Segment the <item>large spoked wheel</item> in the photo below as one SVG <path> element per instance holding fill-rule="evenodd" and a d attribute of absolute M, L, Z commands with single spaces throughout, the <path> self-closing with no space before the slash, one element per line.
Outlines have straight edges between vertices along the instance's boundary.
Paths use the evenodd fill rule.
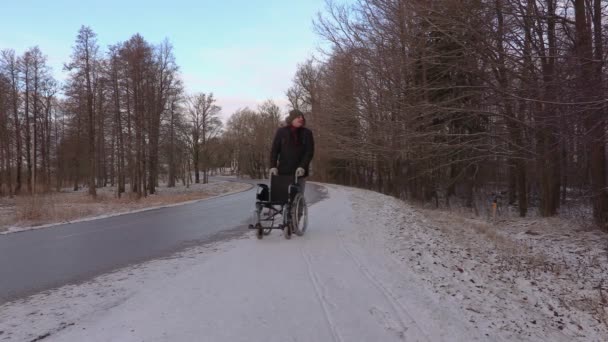
<path fill-rule="evenodd" d="M 307 228 L 308 212 L 306 202 L 304 197 L 301 193 L 297 193 L 295 197 L 292 204 L 291 209 L 291 224 L 293 233 L 301 237 L 305 232 Z"/>

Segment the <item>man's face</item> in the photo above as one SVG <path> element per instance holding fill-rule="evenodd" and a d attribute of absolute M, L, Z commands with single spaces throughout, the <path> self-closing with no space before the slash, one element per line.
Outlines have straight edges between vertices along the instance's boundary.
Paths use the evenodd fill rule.
<path fill-rule="evenodd" d="M 297 128 L 302 127 L 304 123 L 304 120 L 302 116 L 299 116 L 293 120 L 292 125 Z"/>

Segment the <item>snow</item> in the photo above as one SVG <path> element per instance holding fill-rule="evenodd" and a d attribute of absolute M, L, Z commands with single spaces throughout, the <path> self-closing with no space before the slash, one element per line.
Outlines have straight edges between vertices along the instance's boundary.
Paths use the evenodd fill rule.
<path fill-rule="evenodd" d="M 608 236 L 601 232 L 576 230 L 572 222 L 557 219 L 531 220 L 524 219 L 493 224 L 477 219 L 466 219 L 449 212 L 421 210 L 394 199 L 371 192 L 360 192 L 355 195 L 364 204 L 357 211 L 361 220 L 387 227 L 389 237 L 387 247 L 391 254 L 410 267 L 424 287 L 436 294 L 447 307 L 459 308 L 462 317 L 490 338 L 522 341 L 608 341 L 607 317 L 608 305 L 602 301 L 598 288 L 608 281 L 606 250 Z M 380 216 L 369 215 L 369 208 L 380 211 Z M 380 217 L 385 221 L 373 221 Z"/>
<path fill-rule="evenodd" d="M 515 290 L 519 283 L 525 292 L 529 290 L 525 277 L 514 277 L 510 283 L 501 286 L 498 273 L 493 283 L 488 280 L 493 256 L 487 256 L 488 266 L 476 259 L 485 249 L 473 243 L 462 248 L 460 242 L 429 220 L 415 208 L 394 199 L 371 192 L 327 185 L 329 198 L 310 207 L 309 229 L 305 236 L 285 240 L 279 231 L 258 241 L 252 231 L 236 239 L 192 248 L 168 259 L 156 260 L 99 277 L 87 283 L 68 286 L 0 306 L 0 341 L 28 341 L 42 337 L 47 341 L 488 341 L 516 340 L 537 341 L 605 341 L 607 336 L 598 324 L 592 325 L 586 315 L 574 310 L 574 317 L 560 317 L 565 320 L 578 319 L 583 331 L 561 330 L 549 324 L 547 312 L 534 306 L 547 300 L 542 294 L 527 292 L 528 300 L 523 300 Z M 456 234 L 467 240 L 474 239 L 462 229 Z M 462 253 L 471 255 L 467 263 L 460 263 Z M 533 317 L 537 320 L 537 325 L 521 323 Z"/>

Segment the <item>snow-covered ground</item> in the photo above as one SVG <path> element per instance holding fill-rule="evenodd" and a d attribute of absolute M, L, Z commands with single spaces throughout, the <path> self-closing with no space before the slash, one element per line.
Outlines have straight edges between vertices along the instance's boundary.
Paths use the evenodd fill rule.
<path fill-rule="evenodd" d="M 607 256 L 608 234 L 594 230 L 584 230 L 572 222 L 558 218 L 540 219 L 516 219 L 493 223 L 475 218 L 468 218 L 445 211 L 426 210 L 413 207 L 401 201 L 371 192 L 355 192 L 355 206 L 359 222 L 375 225 L 379 223 L 388 229 L 388 248 L 391 254 L 400 261 L 422 281 L 421 286 L 436 294 L 447 307 L 458 308 L 462 318 L 492 339 L 543 341 L 608 341 L 608 260 Z M 368 215 L 370 208 L 380 208 L 379 215 Z"/>
<path fill-rule="evenodd" d="M 440 225 L 441 217 L 427 218 L 421 211 L 394 199 L 371 192 L 327 185 L 329 198 L 311 207 L 309 229 L 305 236 L 286 241 L 279 232 L 257 241 L 252 232 L 237 239 L 194 248 L 168 259 L 154 261 L 99 277 L 88 283 L 60 288 L 0 307 L 0 341 L 394 341 L 502 341 L 506 340 L 551 341 L 607 341 L 606 327 L 579 307 L 571 306 L 565 311 L 549 285 L 550 276 L 537 275 L 534 286 L 524 274 L 514 273 L 508 266 L 502 271 L 495 265 L 501 265 L 500 248 L 484 242 L 487 234 L 465 222 L 455 229 Z M 585 286 L 574 283 L 557 283 L 552 288 L 562 291 L 566 285 Z"/>

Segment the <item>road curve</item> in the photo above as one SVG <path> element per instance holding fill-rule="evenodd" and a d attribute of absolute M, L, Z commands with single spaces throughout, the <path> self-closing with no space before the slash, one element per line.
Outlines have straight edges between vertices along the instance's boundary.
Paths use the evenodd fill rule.
<path fill-rule="evenodd" d="M 255 187 L 247 191 L 215 198 L 194 203 L 89 221 L 63 225 L 11 234 L 0 235 L 0 304 L 15 300 L 46 290 L 68 284 L 85 281 L 99 275 L 130 265 L 167 256 L 191 246 L 204 244 L 236 236 L 245 233 L 252 213 L 255 195 Z M 324 193 L 321 186 L 310 184 L 306 189 L 306 196 L 310 204 L 320 201 Z M 243 182 L 254 184 L 259 181 L 248 180 Z"/>

